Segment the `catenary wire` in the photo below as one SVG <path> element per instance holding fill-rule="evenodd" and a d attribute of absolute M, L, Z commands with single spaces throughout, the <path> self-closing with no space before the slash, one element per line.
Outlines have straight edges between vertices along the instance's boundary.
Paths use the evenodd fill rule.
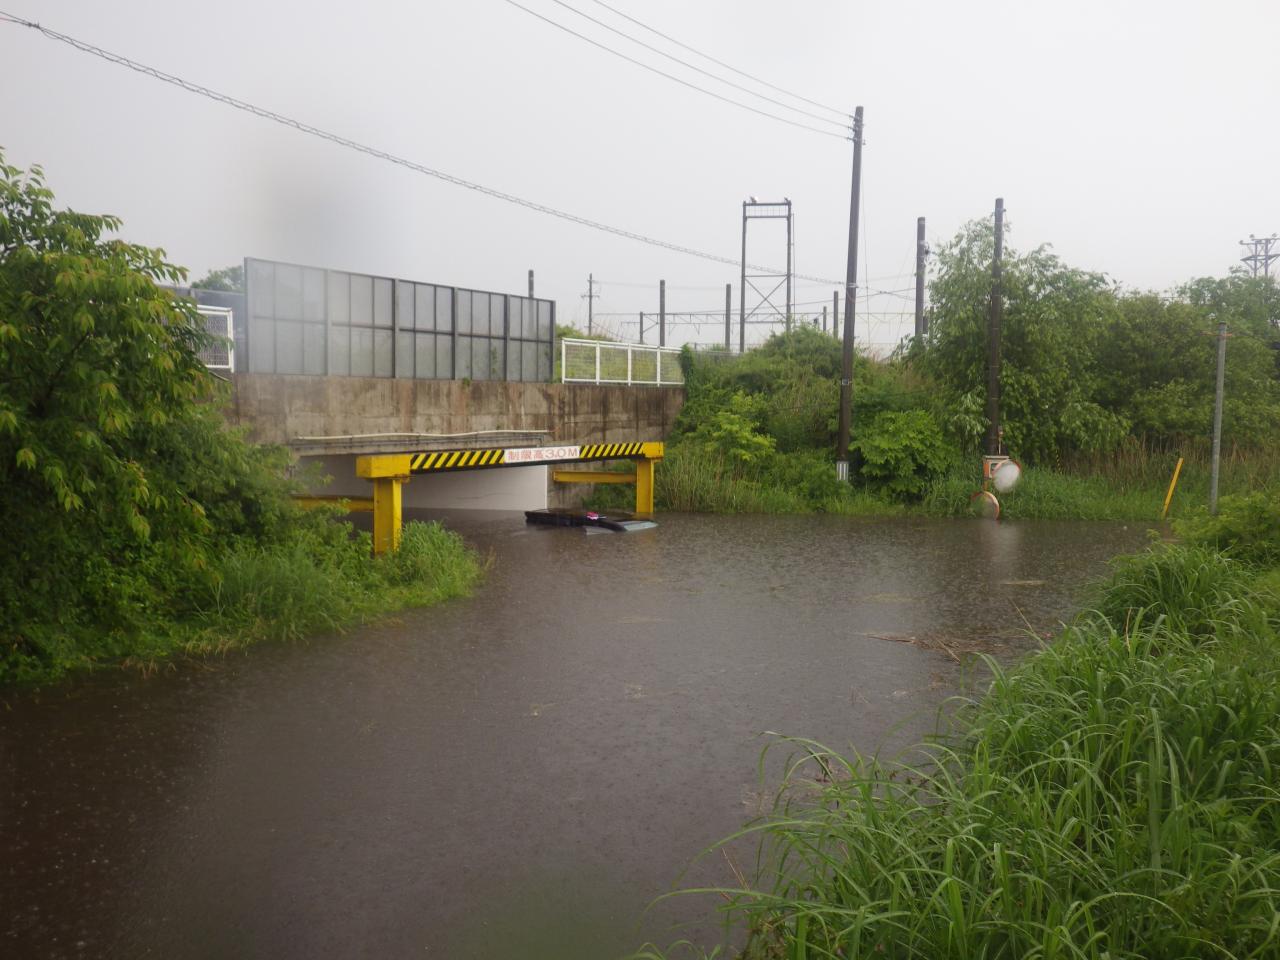
<path fill-rule="evenodd" d="M 551 2 L 578 15 L 595 24 L 648 50 L 711 79 L 790 111 L 810 118 L 819 122 L 835 125 L 852 132 L 847 117 L 838 121 L 786 103 L 719 76 L 714 73 L 664 51 L 598 19 L 562 0 L 551 0 Z"/>
<path fill-rule="evenodd" d="M 779 116 L 706 89 L 612 48 L 521 4 L 515 0 L 503 0 L 508 4 L 589 44 L 623 59 L 635 65 L 673 81 L 683 86 L 737 107 L 794 127 L 837 139 L 846 140 L 851 139 L 843 134 L 817 128 L 802 122 Z"/>
<path fill-rule="evenodd" d="M 848 119 L 845 111 L 823 104 L 770 83 L 726 63 L 674 38 L 639 20 L 599 0 L 592 0 L 598 5 L 620 17 L 662 38 L 711 62 L 764 86 L 798 100 L 839 115 L 843 118 Z"/>
<path fill-rule="evenodd" d="M 741 261 L 640 234 L 574 214 L 486 186 L 406 159 L 186 80 L 22 18 L 0 9 L 0 20 L 33 29 L 50 39 L 63 43 L 83 52 L 236 109 L 352 150 L 461 187 L 541 213 L 607 233 L 693 257 L 737 267 Z M 811 276 L 803 278 L 826 284 L 838 284 L 838 281 Z M 769 270 L 773 268 L 747 263 L 748 269 Z"/>

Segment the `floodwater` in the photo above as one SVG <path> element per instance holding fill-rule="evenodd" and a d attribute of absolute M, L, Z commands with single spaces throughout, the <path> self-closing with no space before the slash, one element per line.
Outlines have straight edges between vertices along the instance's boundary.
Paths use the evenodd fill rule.
<path fill-rule="evenodd" d="M 666 944 L 689 932 L 703 942 L 718 936 L 714 898 L 677 897 L 646 912 L 648 903 L 681 883 L 732 884 L 731 865 L 719 854 L 687 867 L 696 853 L 761 811 L 775 783 L 761 784 L 759 758 L 771 732 L 811 737 L 838 749 L 893 753 L 932 729 L 942 702 L 975 675 L 970 650 L 1015 657 L 1072 610 L 1106 558 L 1140 546 L 1146 531 L 1114 524 L 665 515 L 657 529 L 625 535 L 526 527 L 517 513 L 451 520 L 492 557 L 492 570 L 476 596 L 368 629 L 168 668 L 153 676 L 111 671 L 0 700 L 0 955 L 17 958 L 611 958 L 651 940 Z"/>

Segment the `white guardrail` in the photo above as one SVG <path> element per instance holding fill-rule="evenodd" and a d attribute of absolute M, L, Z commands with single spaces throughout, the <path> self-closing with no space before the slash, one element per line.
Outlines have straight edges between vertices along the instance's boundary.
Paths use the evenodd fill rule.
<path fill-rule="evenodd" d="M 679 349 L 648 345 L 566 338 L 560 339 L 560 381 L 568 383 L 647 385 L 684 385 L 683 372 L 679 363 Z"/>

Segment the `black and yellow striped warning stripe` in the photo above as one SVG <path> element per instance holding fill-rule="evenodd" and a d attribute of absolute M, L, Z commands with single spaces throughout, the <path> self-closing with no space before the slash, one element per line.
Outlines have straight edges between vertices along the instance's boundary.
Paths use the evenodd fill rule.
<path fill-rule="evenodd" d="M 590 460 L 620 457 L 629 457 L 641 455 L 644 444 L 639 442 L 628 443 L 592 444 L 582 445 L 579 460 Z"/>
<path fill-rule="evenodd" d="M 505 449 L 475 449 L 410 454 L 410 471 L 416 473 L 444 470 L 471 469 L 509 465 L 504 460 Z M 576 461 L 583 461 L 644 456 L 646 443 L 641 442 L 582 445 Z M 552 462 L 574 462 L 570 461 L 547 461 Z"/>
<path fill-rule="evenodd" d="M 465 450 L 443 451 L 412 454 L 410 460 L 410 468 L 412 472 L 498 466 L 503 463 L 504 449 L 478 449 L 476 450 Z"/>

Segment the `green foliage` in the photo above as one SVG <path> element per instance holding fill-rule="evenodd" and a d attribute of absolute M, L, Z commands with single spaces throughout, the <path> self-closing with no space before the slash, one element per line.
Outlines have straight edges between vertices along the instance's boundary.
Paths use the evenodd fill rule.
<path fill-rule="evenodd" d="M 1217 517 L 1202 511 L 1176 524 L 1174 529 L 1187 542 L 1221 550 L 1240 561 L 1259 566 L 1280 566 L 1280 491 L 1273 490 L 1245 495 L 1227 496 L 1220 499 Z"/>
<path fill-rule="evenodd" d="M 1164 628 L 1197 640 L 1219 637 L 1224 630 L 1259 629 L 1266 625 L 1256 622 L 1262 615 L 1251 586 L 1253 574 L 1245 565 L 1214 550 L 1199 546 L 1173 546 L 1163 545 L 1143 553 L 1114 561 L 1112 576 L 1100 593 L 1096 610 L 1115 624 L 1126 626 L 1144 616 L 1165 618 Z"/>
<path fill-rule="evenodd" d="M 1073 453 L 1110 453 L 1131 436 L 1144 443 L 1166 447 L 1185 445 L 1209 434 L 1213 404 L 1216 320 L 1226 320 L 1237 335 L 1229 343 L 1224 430 L 1229 442 L 1248 447 L 1274 445 L 1280 438 L 1280 384 L 1270 343 L 1278 335 L 1269 320 L 1280 300 L 1272 279 L 1239 276 L 1192 281 L 1171 297 L 1122 293 L 1101 275 L 1074 269 L 1042 247 L 1024 255 L 1007 247 L 1003 271 L 1004 309 L 1001 374 L 1001 414 L 1008 450 L 1029 463 L 1053 463 Z M 993 232 L 990 221 L 972 222 L 939 253 L 939 275 L 931 286 L 931 327 L 927 339 L 912 344 L 910 362 L 937 383 L 951 412 L 944 421 L 956 438 L 975 447 L 985 425 L 986 351 Z"/>
<path fill-rule="evenodd" d="M 887 411 L 878 414 L 872 422 L 860 431 L 854 443 L 861 460 L 860 473 L 895 499 L 918 498 L 925 490 L 931 477 L 942 472 L 953 458 L 935 419 L 925 410 L 910 410 L 902 412 Z"/>
<path fill-rule="evenodd" d="M 406 556 L 378 569 L 400 572 L 385 581 L 368 581 L 370 561 L 344 525 L 294 506 L 285 451 L 255 446 L 225 428 L 216 407 L 223 394 L 196 354 L 207 339 L 193 305 L 160 286 L 181 283 L 185 274 L 156 251 L 107 237 L 121 226 L 116 218 L 56 210 L 38 167 L 25 173 L 0 161 L 0 535 L 9 548 L 0 553 L 0 680 L 45 678 L 72 666 L 171 653 L 213 609 L 229 637 L 296 633 L 341 622 L 375 604 L 393 606 L 433 594 L 423 587 L 431 555 L 412 536 Z M 374 583 L 366 599 L 348 609 L 340 583 Z M 275 626 L 241 630 L 240 617 Z M 245 601 L 244 612 L 231 616 L 230 597 Z M 465 553 L 455 557 L 458 570 L 476 565 Z"/>
<path fill-rule="evenodd" d="M 213 291 L 238 292 L 243 292 L 244 288 L 243 265 L 235 265 L 219 269 L 212 270 L 192 285 L 194 288 Z"/>
<path fill-rule="evenodd" d="M 723 408 L 708 412 L 707 416 L 688 437 L 688 441 L 725 458 L 732 463 L 743 464 L 757 463 L 771 456 L 776 448 L 775 438 L 758 432 L 765 405 L 760 398 L 738 391 L 730 395 Z"/>
<path fill-rule="evenodd" d="M 744 957 L 1029 957 L 1121 960 L 1154 957 L 1272 957 L 1280 905 L 1280 683 L 1275 626 L 1246 592 L 1238 564 L 1216 565 L 1203 551 L 1157 551 L 1146 574 L 1124 563 L 1105 592 L 1129 595 L 1135 579 L 1153 584 L 1199 578 L 1206 563 L 1221 573 L 1209 576 L 1222 605 L 1212 622 L 1203 619 L 1209 592 L 1145 591 L 1145 606 L 1116 605 L 1110 618 L 1094 615 L 1067 629 L 1055 643 L 1010 671 L 988 660 L 994 678 L 984 699 L 961 707 L 951 734 L 923 748 L 912 765 L 841 757 L 810 741 L 783 741 L 797 750 L 774 812 L 740 833 L 762 838 L 755 881 L 712 891 L 728 900 L 727 913 L 750 938 Z"/>

